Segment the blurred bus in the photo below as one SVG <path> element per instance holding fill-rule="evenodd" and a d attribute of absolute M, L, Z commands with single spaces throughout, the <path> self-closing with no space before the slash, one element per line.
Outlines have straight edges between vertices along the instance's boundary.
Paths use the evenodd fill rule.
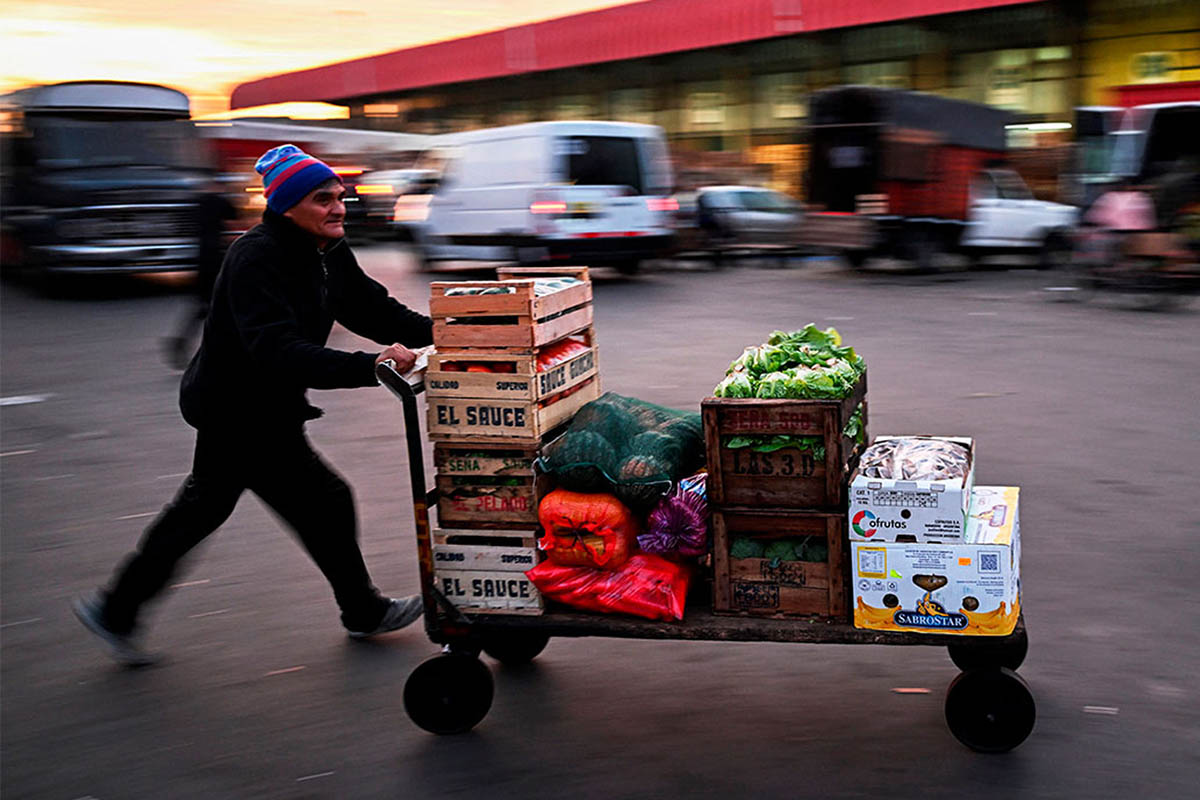
<path fill-rule="evenodd" d="M 187 95 L 159 85 L 109 81 L 83 81 L 31 87 L 0 98 L 4 114 L 2 151 L 3 263 L 6 273 L 16 266 L 43 277 L 56 273 L 115 273 L 164 272 L 194 269 L 197 252 L 196 202 L 207 181 L 205 157 L 190 119 Z"/>

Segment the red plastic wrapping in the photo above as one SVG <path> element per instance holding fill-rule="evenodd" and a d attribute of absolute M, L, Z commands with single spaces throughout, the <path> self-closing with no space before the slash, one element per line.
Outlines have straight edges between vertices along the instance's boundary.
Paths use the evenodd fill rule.
<path fill-rule="evenodd" d="M 687 565 L 675 563 L 654 555 L 637 554 L 615 570 L 602 570 L 591 567 L 567 567 L 546 560 L 525 573 L 544 596 L 576 608 L 607 613 L 625 613 L 650 619 L 675 621 L 682 620 L 691 572 Z"/>
<path fill-rule="evenodd" d="M 630 553 L 635 549 L 639 523 L 627 507 L 610 494 L 572 492 L 563 489 L 556 489 L 544 497 L 539 506 L 538 517 L 545 535 L 538 540 L 538 547 L 547 552 L 548 559 L 562 566 L 617 568 L 626 561 Z"/>

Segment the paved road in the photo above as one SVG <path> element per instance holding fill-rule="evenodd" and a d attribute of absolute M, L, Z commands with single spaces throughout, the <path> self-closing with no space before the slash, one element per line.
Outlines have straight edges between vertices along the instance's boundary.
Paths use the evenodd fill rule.
<path fill-rule="evenodd" d="M 1024 746 L 1005 757 L 975 755 L 955 742 L 942 721 L 942 693 L 956 671 L 941 649 L 556 639 L 529 669 L 494 668 L 498 695 L 489 717 L 471 734 L 446 739 L 427 735 L 407 720 L 399 697 L 408 672 L 436 649 L 415 629 L 366 645 L 345 640 L 329 592 L 313 566 L 258 501 L 247 495 L 227 525 L 204 546 L 151 617 L 150 644 L 169 657 L 159 668 L 127 673 L 108 663 L 69 615 L 68 600 L 104 580 L 188 469 L 191 439 L 174 406 L 178 377 L 161 363 L 156 343 L 186 302 L 176 290 L 145 282 L 121 282 L 99 295 L 48 299 L 6 284 L 0 297 L 0 496 L 2 785 L 3 798 L 598 797 L 1166 797 L 1191 795 L 1199 743 L 1195 667 L 1200 658 L 1196 592 L 1200 313 L 1143 314 L 1108 306 L 1047 303 L 1048 275 L 1026 271 L 974 272 L 940 279 L 846 273 L 833 262 L 809 262 L 787 268 L 661 269 L 631 280 L 601 278 L 595 293 L 605 388 L 674 406 L 694 408 L 744 346 L 810 321 L 838 327 L 871 365 L 871 431 L 970 434 L 978 439 L 980 483 L 1022 485 L 1025 607 L 1032 643 L 1023 672 L 1038 697 L 1038 726 Z M 311 427 L 312 438 L 357 489 L 364 551 L 379 586 L 397 595 L 416 589 L 406 465 L 396 403 L 383 389 L 314 393 L 328 415 Z M 365 265 L 399 295 L 424 308 L 428 282 L 398 248 L 377 246 L 360 252 Z M 356 347 L 354 336 L 338 330 L 335 345 Z"/>

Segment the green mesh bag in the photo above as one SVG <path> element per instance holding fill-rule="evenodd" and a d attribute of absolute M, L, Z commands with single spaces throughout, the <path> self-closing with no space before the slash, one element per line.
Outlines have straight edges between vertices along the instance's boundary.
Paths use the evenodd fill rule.
<path fill-rule="evenodd" d="M 555 478 L 558 486 L 572 491 L 612 493 L 633 510 L 647 511 L 682 478 L 693 474 L 704 465 L 705 457 L 703 430 L 700 413 L 678 411 L 609 392 L 580 409 L 564 434 L 543 448 L 541 467 Z"/>

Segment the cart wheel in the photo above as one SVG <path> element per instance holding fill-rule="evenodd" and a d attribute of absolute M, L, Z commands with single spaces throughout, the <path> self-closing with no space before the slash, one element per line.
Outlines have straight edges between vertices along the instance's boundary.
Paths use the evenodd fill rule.
<path fill-rule="evenodd" d="M 1003 753 L 1015 748 L 1027 738 L 1034 726 L 1036 715 L 1034 698 L 1025 681 L 1009 669 L 1001 667 L 980 669 L 961 673 L 949 684 L 945 704 L 945 714 L 948 726 L 955 737 L 972 750 L 985 753 Z"/>
<path fill-rule="evenodd" d="M 1021 666 L 1027 654 L 1028 648 L 1027 632 L 1023 629 L 1009 636 L 994 640 L 981 637 L 964 637 L 962 641 L 949 644 L 947 649 L 951 660 L 964 672 L 987 667 L 1004 667 L 1015 671 Z"/>
<path fill-rule="evenodd" d="M 493 701 L 494 685 L 490 670 L 477 658 L 461 652 L 448 652 L 433 657 L 421 663 L 410 675 L 405 684 L 403 696 L 405 709 L 410 717 L 419 727 L 436 734 L 457 734 L 469 731 L 485 717 Z"/>
<path fill-rule="evenodd" d="M 450 652 L 476 658 L 480 655 L 482 648 L 480 641 L 476 638 L 469 638 L 453 639 L 447 642 L 443 648 L 443 652 Z"/>
<path fill-rule="evenodd" d="M 501 663 L 510 666 L 514 666 L 530 663 L 546 646 L 550 637 L 542 632 L 512 630 L 505 632 L 490 633 L 484 640 L 483 651 Z"/>

